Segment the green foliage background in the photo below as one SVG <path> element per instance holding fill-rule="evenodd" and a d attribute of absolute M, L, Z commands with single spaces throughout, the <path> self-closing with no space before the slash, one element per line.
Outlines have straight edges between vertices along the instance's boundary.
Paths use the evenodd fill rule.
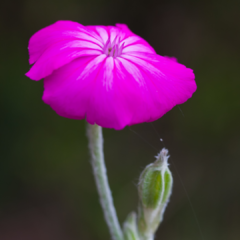
<path fill-rule="evenodd" d="M 62 118 L 41 101 L 43 83 L 32 81 L 23 75 L 29 70 L 27 46 L 30 36 L 40 29 L 60 19 L 77 21 L 85 25 L 113 25 L 118 22 L 127 24 L 132 31 L 146 39 L 160 55 L 175 56 L 181 62 L 195 71 L 198 88 L 193 97 L 180 107 L 176 107 L 156 122 L 126 127 L 122 132 L 104 128 L 106 161 L 114 199 L 121 223 L 130 211 L 137 208 L 137 179 L 143 167 L 153 161 L 154 157 L 163 146 L 159 139 L 164 139 L 164 144 L 170 151 L 170 164 L 174 179 L 173 194 L 165 215 L 164 221 L 157 233 L 156 239 L 181 240 L 203 239 L 208 240 L 240 240 L 240 124 L 240 13 L 240 1 L 197 0 L 193 1 L 121 0 L 1 0 L 0 5 L 0 59 L 1 96 L 0 194 L 0 240 L 33 240 L 73 240 L 77 239 L 92 240 L 101 240 L 110 239 L 99 204 L 91 171 L 85 133 L 85 121 L 76 121 Z M 202 238 L 191 207 L 192 203 L 203 237 Z"/>

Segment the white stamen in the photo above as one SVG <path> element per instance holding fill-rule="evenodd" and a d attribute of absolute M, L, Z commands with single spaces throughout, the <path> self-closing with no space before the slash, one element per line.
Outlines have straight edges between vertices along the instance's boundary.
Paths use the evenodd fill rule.
<path fill-rule="evenodd" d="M 120 56 L 124 47 L 124 41 L 122 44 L 120 41 L 120 37 L 118 36 L 116 36 L 112 42 L 111 44 L 110 39 L 110 37 L 107 41 L 103 48 L 103 53 L 110 57 L 111 57 L 115 58 Z"/>

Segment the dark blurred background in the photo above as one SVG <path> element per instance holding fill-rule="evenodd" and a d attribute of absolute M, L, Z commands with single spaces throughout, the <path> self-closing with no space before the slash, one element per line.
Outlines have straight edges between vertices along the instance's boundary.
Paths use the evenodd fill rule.
<path fill-rule="evenodd" d="M 147 40 L 160 55 L 174 56 L 182 63 L 194 70 L 198 89 L 191 99 L 179 107 L 177 106 L 156 122 L 136 125 L 121 131 L 104 129 L 106 162 L 114 198 L 120 221 L 123 222 L 129 212 L 137 209 L 137 179 L 142 169 L 153 160 L 158 151 L 165 145 L 170 151 L 170 166 L 174 176 L 174 189 L 163 223 L 157 233 L 156 239 L 179 240 L 240 240 L 240 90 L 240 1 L 198 0 L 193 1 L 121 0 L 0 0 L 0 49 L 1 103 L 0 196 L 0 240 L 103 240 L 110 239 L 98 200 L 91 169 L 85 133 L 85 120 L 79 121 L 62 118 L 42 102 L 43 82 L 32 81 L 23 75 L 29 70 L 27 46 L 30 36 L 38 30 L 59 20 L 70 20 L 79 22 L 85 25 L 113 25 L 117 23 L 126 23 L 132 31 Z"/>

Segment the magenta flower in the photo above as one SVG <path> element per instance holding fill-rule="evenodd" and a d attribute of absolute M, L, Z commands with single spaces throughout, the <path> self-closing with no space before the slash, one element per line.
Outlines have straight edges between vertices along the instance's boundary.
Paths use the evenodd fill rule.
<path fill-rule="evenodd" d="M 196 88 L 193 71 L 178 63 L 173 59 L 157 55 L 153 48 L 144 40 L 130 31 L 125 24 L 116 24 L 116 26 L 84 26 L 78 23 L 69 21 L 59 21 L 33 34 L 29 43 L 30 64 L 34 64 L 26 75 L 33 80 L 39 80 L 44 78 L 44 86 L 43 101 L 48 104 L 61 116 L 74 119 L 85 119 L 91 124 L 95 123 L 103 127 L 121 129 L 128 125 L 144 122 L 150 122 L 159 118 L 176 105 L 184 102 L 191 97 Z"/>

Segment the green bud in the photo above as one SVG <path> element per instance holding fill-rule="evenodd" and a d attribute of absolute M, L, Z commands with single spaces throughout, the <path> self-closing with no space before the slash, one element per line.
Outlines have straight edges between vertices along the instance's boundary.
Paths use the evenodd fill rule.
<path fill-rule="evenodd" d="M 138 227 L 141 234 L 142 238 L 148 240 L 153 239 L 154 234 L 162 220 L 164 212 L 171 194 L 173 181 L 171 173 L 168 167 L 168 150 L 163 148 L 157 157 L 156 156 L 157 160 L 153 163 L 148 165 L 141 174 L 138 189 L 140 201 L 139 210 Z"/>
<path fill-rule="evenodd" d="M 129 214 L 123 226 L 124 240 L 140 240 L 137 227 L 137 219 L 136 214 L 137 213 L 133 212 Z"/>

